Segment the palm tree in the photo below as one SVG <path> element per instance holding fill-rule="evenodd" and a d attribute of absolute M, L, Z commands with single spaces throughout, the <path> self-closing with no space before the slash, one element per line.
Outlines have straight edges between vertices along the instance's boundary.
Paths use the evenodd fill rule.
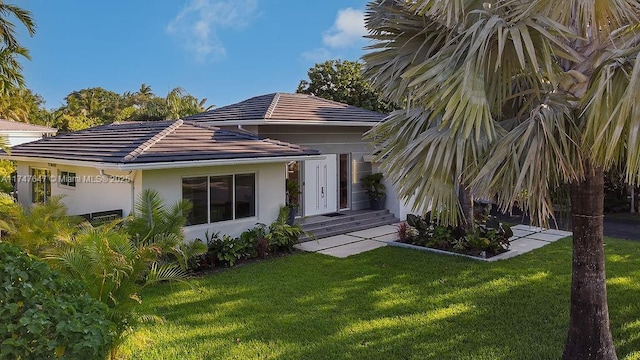
<path fill-rule="evenodd" d="M 20 47 L 15 31 L 15 24 L 7 18 L 14 17 L 19 20 L 19 22 L 23 24 L 27 30 L 30 36 L 34 36 L 36 27 L 30 12 L 22 9 L 14 5 L 0 2 L 0 42 L 4 48 L 16 48 Z"/>
<path fill-rule="evenodd" d="M 178 87 L 171 90 L 167 95 L 165 99 L 166 108 L 164 118 L 168 120 L 176 119 L 210 110 L 214 107 L 213 105 L 207 106 L 206 105 L 207 98 L 201 100 L 189 94 L 185 94 L 184 89 Z"/>
<path fill-rule="evenodd" d="M 35 32 L 35 25 L 30 12 L 13 5 L 0 2 L 0 93 L 6 94 L 11 89 L 16 86 L 22 87 L 24 84 L 24 79 L 21 72 L 22 68 L 17 58 L 20 57 L 30 59 L 28 52 L 25 48 L 21 46 L 16 36 L 16 31 L 15 24 L 10 19 L 15 17 L 26 29 L 30 36 L 33 36 Z"/>
<path fill-rule="evenodd" d="M 376 0 L 368 4 L 366 24 L 373 42 L 364 58 L 367 77 L 389 102 L 407 100 L 407 108 L 393 113 L 369 134 L 376 145 L 377 154 L 400 193 L 406 198 L 417 195 L 418 206 L 432 203 L 434 209 L 444 210 L 444 222 L 458 222 L 460 210 L 456 188 L 464 183 L 476 195 L 495 199 L 504 211 L 517 203 L 530 213 L 533 223 L 547 225 L 554 215 L 551 194 L 564 184 L 569 184 L 572 208 L 573 240 L 573 262 L 570 321 L 563 359 L 617 359 L 609 325 L 603 243 L 603 170 L 622 165 L 629 183 L 637 183 L 640 177 L 640 55 L 640 7 L 633 0 L 595 1 L 511 0 L 484 1 L 468 0 Z"/>

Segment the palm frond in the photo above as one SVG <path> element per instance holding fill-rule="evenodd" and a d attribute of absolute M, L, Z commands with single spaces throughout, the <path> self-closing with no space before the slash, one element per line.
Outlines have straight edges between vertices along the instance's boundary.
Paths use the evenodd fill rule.
<path fill-rule="evenodd" d="M 496 198 L 503 211 L 508 211 L 516 203 L 531 213 L 531 218 L 534 223 L 547 225 L 549 218 L 554 216 L 551 195 L 552 190 L 565 183 L 579 180 L 583 173 L 580 146 L 573 140 L 580 137 L 579 129 L 573 120 L 574 116 L 570 102 L 560 94 L 552 94 L 544 101 L 534 106 L 527 118 L 497 141 L 491 145 L 491 150 L 483 157 L 484 166 L 467 174 L 467 180 L 471 180 L 472 191 L 478 196 L 488 198 Z"/>
<path fill-rule="evenodd" d="M 592 85 L 583 100 L 584 108 L 585 129 L 582 139 L 585 148 L 595 164 L 608 168 L 618 164 L 623 164 L 626 170 L 626 182 L 637 184 L 640 180 L 640 141 L 638 137 L 640 133 L 640 54 L 640 47 L 635 47 L 626 51 L 622 51 L 598 67 L 592 81 Z"/>
<path fill-rule="evenodd" d="M 488 136 L 479 136 L 480 141 L 470 141 L 465 139 L 462 131 L 447 127 L 420 108 L 405 110 L 399 110 L 393 113 L 383 122 L 376 126 L 365 136 L 372 141 L 377 151 L 376 160 L 380 162 L 394 186 L 404 200 L 413 200 L 415 209 L 424 213 L 431 207 L 440 212 L 445 212 L 447 216 L 441 216 L 437 219 L 446 224 L 456 224 L 459 218 L 460 210 L 457 194 L 457 188 L 464 173 L 467 168 L 477 166 L 481 155 L 486 151 L 489 145 Z"/>

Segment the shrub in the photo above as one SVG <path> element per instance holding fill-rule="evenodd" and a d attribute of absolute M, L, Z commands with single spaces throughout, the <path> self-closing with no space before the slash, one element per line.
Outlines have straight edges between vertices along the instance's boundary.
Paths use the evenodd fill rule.
<path fill-rule="evenodd" d="M 423 246 L 469 253 L 478 254 L 483 251 L 494 254 L 502 252 L 509 248 L 509 238 L 514 235 L 509 226 L 500 223 L 495 217 L 483 212 L 476 213 L 476 226 L 473 232 L 466 233 L 459 228 L 448 226 L 443 226 L 431 221 L 431 217 L 429 212 L 423 219 L 419 216 L 410 214 L 407 217 L 406 228 L 401 225 L 399 228 L 399 236 L 401 241 Z"/>
<path fill-rule="evenodd" d="M 177 262 L 184 270 L 195 263 L 197 257 L 206 253 L 208 248 L 201 242 L 185 243 L 182 229 L 192 206 L 190 202 L 181 200 L 170 206 L 166 206 L 162 197 L 158 191 L 153 189 L 145 189 L 135 203 L 135 215 L 126 222 L 126 228 L 129 234 L 135 242 L 143 245 L 152 243 L 161 248 L 163 262 Z"/>
<path fill-rule="evenodd" d="M 45 203 L 39 203 L 27 208 L 23 207 L 18 204 L 5 204 L 0 209 L 4 222 L 0 225 L 7 234 L 5 240 L 19 247 L 28 254 L 39 256 L 46 251 L 57 248 L 63 242 L 72 236 L 78 226 L 83 220 L 82 218 L 69 216 L 66 207 L 62 202 L 60 196 L 53 196 Z"/>
<path fill-rule="evenodd" d="M 224 235 L 220 237 L 216 234 L 208 239 L 208 250 L 209 256 L 214 256 L 217 260 L 226 264 L 229 266 L 234 266 L 237 261 L 241 259 L 249 256 L 250 252 L 253 248 L 253 245 L 242 241 L 238 238 L 234 238 L 228 235 Z"/>
<path fill-rule="evenodd" d="M 299 224 L 289 225 L 287 222 L 290 209 L 287 207 L 281 207 L 278 218 L 269 226 L 269 232 L 266 236 L 270 247 L 275 250 L 284 250 L 290 252 L 292 251 L 294 245 L 297 244 L 300 236 L 305 233 L 301 226 Z"/>
<path fill-rule="evenodd" d="M 72 359 L 89 358 L 96 359 L 105 358 L 114 340 L 115 324 L 107 319 L 108 307 L 87 295 L 78 283 L 66 280 L 43 263 L 31 258 L 12 245 L 0 242 L 0 309 L 0 352 L 3 358 L 31 359 L 46 358 L 67 358 Z"/>
<path fill-rule="evenodd" d="M 65 277 L 78 280 L 90 296 L 107 305 L 109 309 L 108 319 L 115 323 L 115 339 L 110 354 L 112 359 L 117 358 L 118 347 L 131 332 L 136 323 L 161 320 L 156 316 L 137 313 L 137 306 L 141 303 L 140 292 L 146 287 L 167 281 L 184 281 L 188 276 L 177 263 L 162 263 L 158 261 L 162 254 L 162 247 L 152 242 L 146 243 L 134 240 L 119 224 L 120 220 L 114 222 L 96 227 L 86 223 L 69 242 L 51 252 L 45 259 L 52 267 L 60 270 Z"/>

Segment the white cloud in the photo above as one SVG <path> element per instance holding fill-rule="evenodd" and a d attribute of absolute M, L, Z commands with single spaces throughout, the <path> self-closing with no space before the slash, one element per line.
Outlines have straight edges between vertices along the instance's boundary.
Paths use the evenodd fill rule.
<path fill-rule="evenodd" d="M 327 60 L 332 59 L 332 53 L 328 49 L 324 48 L 317 48 L 312 50 L 303 52 L 301 55 L 302 59 L 308 62 L 319 63 L 323 62 Z"/>
<path fill-rule="evenodd" d="M 363 36 L 367 34 L 364 17 L 365 17 L 364 11 L 351 8 L 347 8 L 338 11 L 334 26 L 323 35 L 323 43 L 330 48 L 341 48 L 359 44 L 364 41 Z"/>
<path fill-rule="evenodd" d="M 191 0 L 187 5 L 166 27 L 167 33 L 175 36 L 182 42 L 186 48 L 194 53 L 197 60 L 202 61 L 212 57 L 220 57 L 226 55 L 226 50 L 218 35 L 218 31 L 226 29 L 240 29 L 248 25 L 255 15 L 257 8 L 257 0 Z"/>

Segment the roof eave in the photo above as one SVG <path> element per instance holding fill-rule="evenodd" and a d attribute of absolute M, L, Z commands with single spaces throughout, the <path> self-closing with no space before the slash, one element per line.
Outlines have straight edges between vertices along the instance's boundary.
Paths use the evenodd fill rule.
<path fill-rule="evenodd" d="M 103 169 L 127 171 L 132 170 L 154 170 L 214 166 L 244 164 L 258 164 L 322 159 L 326 156 L 320 154 L 314 155 L 299 155 L 279 156 L 256 158 L 238 158 L 224 159 L 165 162 L 141 163 L 115 163 L 84 161 L 48 158 L 34 157 L 15 156 L 0 154 L 0 159 L 4 159 L 16 161 L 35 162 L 43 162 L 56 164 L 73 166 L 90 167 L 98 169 Z"/>

